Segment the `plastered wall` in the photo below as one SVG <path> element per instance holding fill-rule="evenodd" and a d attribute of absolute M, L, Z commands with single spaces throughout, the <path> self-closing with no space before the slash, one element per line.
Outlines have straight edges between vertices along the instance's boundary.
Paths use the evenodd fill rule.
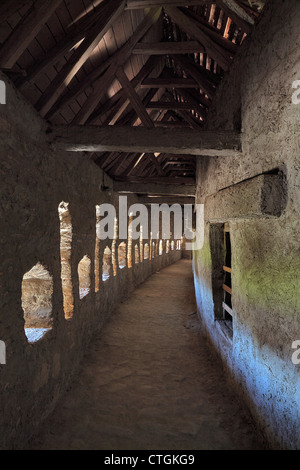
<path fill-rule="evenodd" d="M 292 362 L 292 342 L 300 338 L 300 194 L 299 153 L 300 105 L 292 103 L 293 83 L 300 78 L 300 38 L 299 34 L 300 4 L 297 0 L 272 0 L 267 5 L 261 19 L 251 35 L 244 43 L 229 73 L 224 78 L 209 113 L 207 128 L 242 131 L 242 156 L 223 158 L 199 158 L 197 169 L 197 202 L 205 205 L 205 242 L 203 248 L 194 254 L 194 272 L 199 315 L 209 339 L 219 354 L 216 360 L 222 360 L 231 378 L 248 403 L 269 441 L 269 445 L 276 448 L 300 449 L 300 367 Z M 216 321 L 213 278 L 214 254 L 210 238 L 211 224 L 229 223 L 232 251 L 232 276 L 233 338 L 230 342 L 223 333 L 221 322 Z M 272 183 L 263 190 L 261 183 L 265 173 Z M 270 200 L 265 204 L 264 197 Z"/>
<path fill-rule="evenodd" d="M 118 211 L 118 195 L 112 192 L 112 181 L 83 153 L 54 153 L 47 144 L 47 124 L 39 118 L 35 111 L 12 86 L 6 76 L 0 75 L 6 86 L 6 104 L 0 105 L 0 220 L 1 265 L 0 272 L 0 338 L 6 345 L 6 364 L 0 365 L 0 449 L 26 448 L 26 442 L 39 428 L 69 384 L 95 330 L 101 328 L 116 303 L 123 299 L 152 273 L 181 258 L 181 251 L 174 250 L 155 257 L 121 269 L 116 265 L 115 276 L 111 267 L 110 278 L 102 282 L 102 259 L 107 243 L 112 249 L 112 242 L 101 241 L 96 250 L 96 206 L 105 203 L 113 203 Z M 22 290 L 23 276 L 38 262 L 47 267 L 46 278 L 50 276 L 52 283 L 49 289 L 52 308 L 52 327 L 40 341 L 30 342 L 25 333 L 24 311 L 22 307 Z M 61 274 L 61 238 L 58 208 L 61 202 L 68 203 L 69 215 L 65 223 L 71 218 L 72 230 L 72 248 L 69 258 L 74 306 L 72 315 L 65 315 Z M 90 260 L 90 289 L 88 295 L 79 298 L 79 276 L 85 276 L 87 267 L 83 265 L 78 276 L 78 264 L 87 255 Z M 98 257 L 98 288 L 95 290 L 95 249 Z M 129 196 L 128 205 L 136 201 L 135 196 Z M 66 259 L 66 247 L 63 243 L 63 255 Z M 35 283 L 31 280 L 29 284 L 29 289 Z M 116 239 L 116 249 L 121 241 Z M 103 186 L 107 186 L 106 192 L 102 191 Z M 67 298 L 67 302 L 72 303 L 72 298 Z M 44 302 L 48 306 L 49 297 Z M 83 289 L 89 287 L 82 283 Z"/>

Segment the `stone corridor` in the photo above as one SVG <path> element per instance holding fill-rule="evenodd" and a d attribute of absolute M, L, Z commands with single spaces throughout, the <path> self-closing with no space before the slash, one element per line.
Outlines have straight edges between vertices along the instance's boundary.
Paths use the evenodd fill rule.
<path fill-rule="evenodd" d="M 53 414 L 44 424 L 42 433 L 28 445 L 26 449 L 77 450 L 227 450 L 263 449 L 263 444 L 248 412 L 229 387 L 217 357 L 209 349 L 204 339 L 196 313 L 191 260 L 182 259 L 176 263 L 154 274 L 142 284 L 122 303 L 116 308 L 101 332 L 96 335 L 72 385 L 60 401 Z"/>

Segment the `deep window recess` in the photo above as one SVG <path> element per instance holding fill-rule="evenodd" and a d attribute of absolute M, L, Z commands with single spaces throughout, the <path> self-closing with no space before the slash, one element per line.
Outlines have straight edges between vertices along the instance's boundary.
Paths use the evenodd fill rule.
<path fill-rule="evenodd" d="M 210 224 L 210 242 L 212 269 L 212 290 L 214 309 L 214 317 L 217 327 L 221 333 L 228 341 L 232 343 L 233 337 L 233 322 L 232 313 L 233 309 L 232 304 L 232 268 L 231 261 L 232 255 L 230 233 L 228 224 L 217 224 Z"/>
<path fill-rule="evenodd" d="M 230 233 L 229 228 L 227 224 L 225 224 L 224 229 L 224 250 L 223 281 L 223 300 L 222 304 L 223 314 L 223 319 L 232 321 L 232 288 L 231 275 L 232 271 L 231 264 L 231 248 Z"/>

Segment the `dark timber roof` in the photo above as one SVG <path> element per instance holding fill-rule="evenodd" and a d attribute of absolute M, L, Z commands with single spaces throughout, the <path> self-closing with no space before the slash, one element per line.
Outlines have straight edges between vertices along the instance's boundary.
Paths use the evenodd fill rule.
<path fill-rule="evenodd" d="M 217 0 L 213 1 L 197 0 L 160 0 L 1 0 L 0 11 L 0 67 L 47 121 L 55 125 L 136 126 L 201 129 L 205 123 L 206 115 L 218 84 L 229 69 L 240 46 L 253 27 L 264 5 L 264 1 L 246 0 Z M 149 179 L 173 182 L 195 178 L 195 157 L 187 155 L 151 154 L 116 152 L 94 152 L 88 156 L 115 180 L 128 181 Z"/>

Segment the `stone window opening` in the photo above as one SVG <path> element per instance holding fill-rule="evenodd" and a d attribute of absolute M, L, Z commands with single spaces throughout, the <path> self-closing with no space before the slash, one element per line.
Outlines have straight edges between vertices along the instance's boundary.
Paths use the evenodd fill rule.
<path fill-rule="evenodd" d="M 103 282 L 107 281 L 110 277 L 111 267 L 112 258 L 112 254 L 111 250 L 107 245 L 104 251 L 103 258 L 102 278 Z"/>
<path fill-rule="evenodd" d="M 121 242 L 118 247 L 118 258 L 119 268 L 122 269 L 126 267 L 127 256 L 126 249 L 126 244 L 125 242 Z"/>
<path fill-rule="evenodd" d="M 166 242 L 166 254 L 169 254 L 170 250 L 170 242 L 168 239 Z"/>
<path fill-rule="evenodd" d="M 139 264 L 140 261 L 139 248 L 137 244 L 135 246 L 135 264 Z"/>
<path fill-rule="evenodd" d="M 88 255 L 85 255 L 81 260 L 78 265 L 78 269 L 79 289 L 79 297 L 81 300 L 85 297 L 90 293 L 91 283 L 91 260 Z"/>
<path fill-rule="evenodd" d="M 24 325 L 25 333 L 29 343 L 33 343 L 39 341 L 46 333 L 52 329 L 52 307 L 53 281 L 52 277 L 46 267 L 39 262 L 38 262 L 31 270 L 24 274 L 22 282 L 22 307 L 25 321 Z"/>
<path fill-rule="evenodd" d="M 69 209 L 69 203 L 62 201 L 59 205 L 58 210 L 60 221 L 60 246 L 61 268 L 61 276 L 63 296 L 64 315 L 67 320 L 73 317 L 74 309 L 74 303 L 73 286 L 71 268 L 71 259 L 72 237 L 72 226 L 71 215 Z"/>
<path fill-rule="evenodd" d="M 148 260 L 149 258 L 149 244 L 147 243 L 145 243 L 144 248 L 144 260 Z"/>
<path fill-rule="evenodd" d="M 159 255 L 162 255 L 163 253 L 163 244 L 162 240 L 160 240 L 159 245 Z"/>

